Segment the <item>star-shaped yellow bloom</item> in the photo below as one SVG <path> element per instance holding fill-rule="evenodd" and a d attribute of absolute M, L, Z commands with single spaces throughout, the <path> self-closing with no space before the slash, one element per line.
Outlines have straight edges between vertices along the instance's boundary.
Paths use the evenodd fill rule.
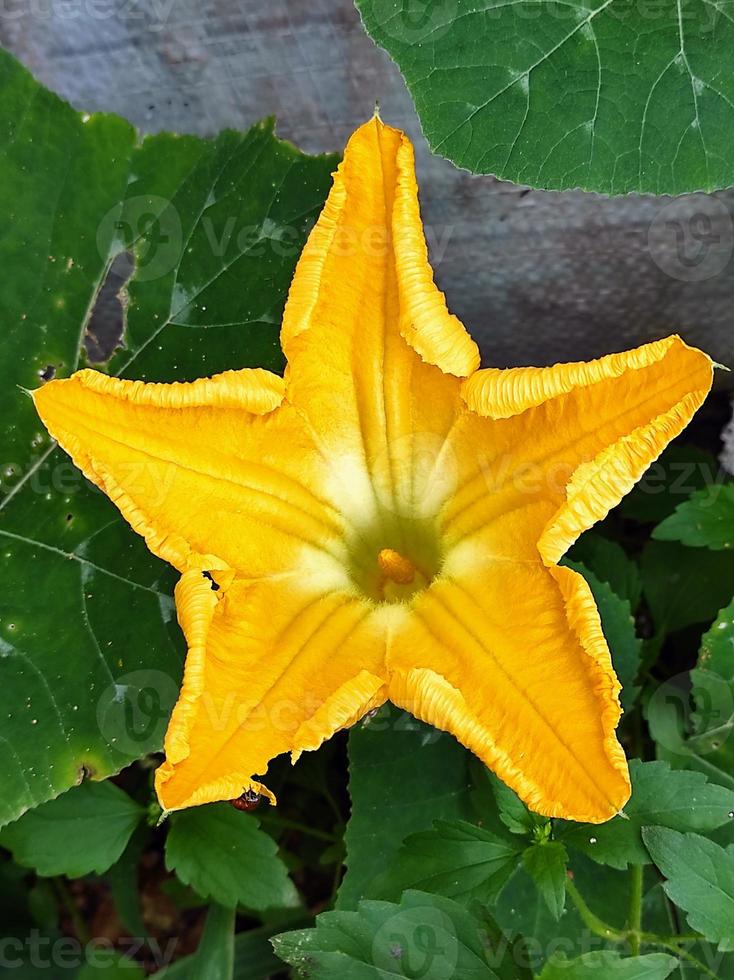
<path fill-rule="evenodd" d="M 479 351 L 434 284 L 419 215 L 412 146 L 406 136 L 374 119 L 353 134 L 323 211 L 299 261 L 280 334 L 288 365 L 284 378 L 253 368 L 184 384 L 144 384 L 86 371 L 39 388 L 34 399 L 44 424 L 89 478 L 107 493 L 152 551 L 181 571 L 175 602 L 189 648 L 181 694 L 172 716 L 156 783 L 161 804 L 169 810 L 266 790 L 259 781 L 276 755 L 310 750 L 387 700 L 457 737 L 541 814 L 601 822 L 618 812 L 629 796 L 628 765 L 614 734 L 620 715 L 619 688 L 591 592 L 581 576 L 557 563 L 572 542 L 614 506 L 697 410 L 711 386 L 710 358 L 674 337 L 595 361 L 538 368 L 479 369 Z"/>

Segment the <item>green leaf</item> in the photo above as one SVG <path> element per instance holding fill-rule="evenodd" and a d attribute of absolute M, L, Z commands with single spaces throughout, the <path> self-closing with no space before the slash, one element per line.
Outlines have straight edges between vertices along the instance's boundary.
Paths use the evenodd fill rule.
<path fill-rule="evenodd" d="M 686 723 L 690 699 L 698 697 L 700 690 L 679 684 L 679 678 L 675 678 L 656 689 L 646 706 L 646 715 L 651 736 L 656 744 L 657 755 L 676 769 L 688 769 L 700 771 L 711 781 L 734 791 L 734 761 L 728 736 L 731 732 L 730 715 L 723 715 L 727 719 L 723 726 L 726 735 L 720 743 L 717 737 L 711 739 L 710 730 L 691 735 Z M 707 715 L 719 718 L 721 700 L 726 705 L 731 704 L 728 686 L 723 693 L 721 684 L 717 681 L 715 696 L 710 696 L 711 687 L 702 687 L 701 692 L 707 691 Z M 701 674 L 692 670 L 691 676 Z"/>
<path fill-rule="evenodd" d="M 688 740 L 687 748 L 694 751 L 699 758 L 704 758 L 706 765 L 724 773 L 734 782 L 734 668 L 734 599 L 728 606 L 721 610 L 715 622 L 703 637 L 697 667 L 691 671 L 692 693 L 696 708 L 691 717 L 694 733 Z"/>
<path fill-rule="evenodd" d="M 521 835 L 530 835 L 539 823 L 545 822 L 546 818 L 533 813 L 512 789 L 508 786 L 494 773 L 485 768 L 484 774 L 491 787 L 498 810 L 500 820 L 512 834 Z"/>
<path fill-rule="evenodd" d="M 659 756 L 668 759 L 674 767 L 695 769 L 705 773 L 709 779 L 734 790 L 734 646 L 734 600 L 719 613 L 716 620 L 703 637 L 697 667 L 690 672 L 690 685 L 682 686 L 678 677 L 660 686 L 648 702 L 646 711 L 651 734 L 656 742 Z M 690 711 L 691 700 L 696 708 Z"/>
<path fill-rule="evenodd" d="M 704 635 L 702 639 L 697 669 L 709 671 L 718 675 L 727 682 L 734 682 L 734 599 L 721 610 L 712 626 Z"/>
<path fill-rule="evenodd" d="M 453 820 L 471 818 L 469 753 L 450 736 L 422 723 L 386 704 L 376 715 L 353 728 L 349 736 L 350 779 L 348 784 L 353 808 L 345 835 L 347 872 L 338 894 L 337 907 L 341 909 L 355 908 L 359 899 L 367 893 L 369 884 L 383 869 L 390 867 L 405 838 L 411 834 L 431 829 L 435 819 Z"/>
<path fill-rule="evenodd" d="M 640 689 L 634 683 L 640 666 L 641 642 L 635 631 L 635 625 L 629 601 L 616 594 L 608 583 L 601 581 L 586 568 L 571 561 L 564 560 L 564 564 L 574 569 L 584 576 L 591 590 L 599 612 L 603 631 L 609 647 L 615 672 L 622 686 L 621 701 L 624 710 L 629 711 L 633 706 Z"/>
<path fill-rule="evenodd" d="M 566 876 L 568 857 L 565 847 L 560 842 L 544 841 L 533 845 L 523 852 L 523 862 L 525 869 L 534 881 L 547 905 L 554 919 L 558 920 L 565 909 Z"/>
<path fill-rule="evenodd" d="M 516 844 L 515 835 L 529 836 L 537 824 L 547 823 L 547 819 L 532 813 L 512 790 L 508 787 L 490 770 L 485 767 L 476 757 L 472 756 L 469 765 L 472 782 L 471 799 L 473 812 L 472 816 L 476 823 L 493 834 L 511 844 Z"/>
<path fill-rule="evenodd" d="M 496 980 L 497 974 L 489 965 L 495 957 L 499 963 L 504 952 L 487 948 L 485 930 L 481 923 L 457 903 L 441 897 L 409 890 L 403 894 L 399 904 L 385 902 L 361 901 L 357 912 L 335 911 L 318 915 L 314 929 L 284 934 L 272 940 L 276 953 L 296 970 L 297 975 L 314 980 L 379 980 L 420 977 L 424 980 L 447 980 L 466 977 L 472 980 Z"/>
<path fill-rule="evenodd" d="M 501 929 L 507 934 L 527 936 L 527 949 L 530 965 L 538 972 L 547 960 L 561 949 L 571 957 L 589 951 L 589 929 L 570 900 L 559 921 L 555 919 L 537 886 L 521 862 L 519 868 L 503 890 L 491 912 Z M 595 915 L 615 928 L 624 929 L 630 894 L 630 877 L 628 873 L 597 865 L 582 854 L 572 852 L 569 856 L 569 868 L 575 884 Z M 614 941 L 593 937 L 597 947 L 616 948 Z"/>
<path fill-rule="evenodd" d="M 679 831 L 711 831 L 730 822 L 730 813 L 734 811 L 734 792 L 709 782 L 700 772 L 672 770 L 665 761 L 645 762 L 630 760 L 632 795 L 624 810 L 625 817 L 618 816 L 601 825 L 557 823 L 557 834 L 566 844 L 582 851 L 598 863 L 621 869 L 631 864 L 646 864 L 651 860 L 642 840 L 642 829 L 646 826 L 660 826 Z"/>
<path fill-rule="evenodd" d="M 438 894 L 469 906 L 476 900 L 485 905 L 491 904 L 513 870 L 521 853 L 521 844 L 513 845 L 466 821 L 436 821 L 434 830 L 412 835 L 408 837 L 386 871 L 371 883 L 366 897 L 397 901 L 403 891 L 410 889 Z"/>
<path fill-rule="evenodd" d="M 660 953 L 653 953 L 640 956 L 623 958 L 619 953 L 611 951 L 594 951 L 571 960 L 560 957 L 549 962 L 539 976 L 539 980 L 665 980 L 678 965 L 678 960 L 671 956 Z"/>
<path fill-rule="evenodd" d="M 688 548 L 675 542 L 651 541 L 643 549 L 641 566 L 644 591 L 658 634 L 667 634 L 693 624 L 713 620 L 721 608 L 730 601 L 734 578 L 734 553 Z"/>
<path fill-rule="evenodd" d="M 717 943 L 722 951 L 734 951 L 734 845 L 724 849 L 715 843 L 695 834 L 684 834 L 662 827 L 650 827 L 643 831 L 644 841 L 656 865 L 667 879 L 664 888 L 671 901 L 686 912 L 689 925 L 710 941 Z"/>
<path fill-rule="evenodd" d="M 171 598 L 176 573 L 151 555 L 108 500 L 92 490 L 65 455 L 52 447 L 23 388 L 37 388 L 43 375 L 66 376 L 85 363 L 84 336 L 89 314 L 111 262 L 128 249 L 136 266 L 128 286 L 123 344 L 108 364 L 111 372 L 153 381 L 188 380 L 233 367 L 282 367 L 277 328 L 297 257 L 329 189 L 334 157 L 308 157 L 275 138 L 271 122 L 258 124 L 247 133 L 225 132 L 211 141 L 167 133 L 142 138 L 125 120 L 105 115 L 82 115 L 42 87 L 8 54 L 0 51 L 0 121 L 4 150 L 0 164 L 0 204 L 7 220 L 0 247 L 3 266 L 4 356 L 0 365 L 0 596 L 0 653 L 4 683 L 0 695 L 0 769 L 4 773 L 0 825 L 75 785 L 84 771 L 100 779 L 161 746 L 169 712 L 177 696 L 184 649 Z"/>
<path fill-rule="evenodd" d="M 462 0 L 415 9 L 410 0 L 356 0 L 367 30 L 397 63 L 406 79 L 431 148 L 462 168 L 531 186 L 555 189 L 581 188 L 611 194 L 634 192 L 675 194 L 726 187 L 734 182 L 734 71 L 724 52 L 734 48 L 734 27 L 727 10 L 692 0 L 671 4 L 621 5 L 603 0 L 594 3 L 520 0 L 514 2 Z"/>
<path fill-rule="evenodd" d="M 193 967 L 194 976 L 206 977 L 206 980 L 234 980 L 234 944 L 236 909 L 212 903 L 208 912 L 203 933 L 194 956 Z"/>
<path fill-rule="evenodd" d="M 130 936 L 144 937 L 148 934 L 143 920 L 140 903 L 138 866 L 144 847 L 149 842 L 150 829 L 144 824 L 136 829 L 121 856 L 110 869 L 107 875 L 115 907 L 122 923 Z"/>
<path fill-rule="evenodd" d="M 639 568 L 634 560 L 630 558 L 619 543 L 592 531 L 583 534 L 570 551 L 570 557 L 574 563 L 580 564 L 592 574 L 596 580 L 608 584 L 618 597 L 629 602 L 631 610 L 635 610 L 641 597 L 642 585 Z"/>
<path fill-rule="evenodd" d="M 690 444 L 673 442 L 647 470 L 633 489 L 618 506 L 618 511 L 626 518 L 646 523 L 658 523 L 672 513 L 681 502 L 697 491 L 718 482 L 720 478 L 720 466 L 715 456 Z"/>
<path fill-rule="evenodd" d="M 144 812 L 127 794 L 110 782 L 99 783 L 86 782 L 26 814 L 0 831 L 0 844 L 9 849 L 18 863 L 34 869 L 42 876 L 64 875 L 74 878 L 93 873 L 102 874 L 119 859 Z"/>
<path fill-rule="evenodd" d="M 705 547 L 717 550 L 727 550 L 734 547 L 734 483 L 713 485 L 697 492 L 678 506 L 673 514 L 668 517 L 653 530 L 653 537 L 658 540 L 667 541 L 678 541 L 690 547 Z"/>
<path fill-rule="evenodd" d="M 299 903 L 297 893 L 277 852 L 277 845 L 259 826 L 257 819 L 251 814 L 243 813 L 225 803 L 195 807 L 172 814 L 165 852 L 167 868 L 204 898 L 209 898 L 226 907 L 234 907 L 239 904 L 254 910 L 295 906 Z"/>

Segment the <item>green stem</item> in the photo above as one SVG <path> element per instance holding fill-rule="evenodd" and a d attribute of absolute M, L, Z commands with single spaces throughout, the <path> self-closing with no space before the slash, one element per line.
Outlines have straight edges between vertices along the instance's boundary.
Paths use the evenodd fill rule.
<path fill-rule="evenodd" d="M 626 942 L 628 938 L 627 933 L 611 926 L 596 916 L 588 906 L 573 882 L 569 879 L 566 884 L 567 892 L 576 907 L 583 922 L 594 934 L 611 941 L 618 942 Z"/>
<path fill-rule="evenodd" d="M 343 825 L 343 816 L 340 808 L 329 788 L 325 783 L 322 788 L 322 792 L 326 800 L 336 817 L 337 825 Z"/>
<path fill-rule="evenodd" d="M 630 869 L 631 883 L 631 888 L 628 921 L 630 951 L 633 956 L 638 956 L 640 952 L 640 937 L 642 922 L 643 867 L 642 865 L 632 865 Z"/>
<path fill-rule="evenodd" d="M 273 814 L 267 814 L 265 812 L 256 815 L 262 823 L 269 823 L 287 829 L 301 832 L 317 839 L 330 843 L 337 843 L 340 839 L 336 835 L 310 827 L 307 825 Z"/>
<path fill-rule="evenodd" d="M 593 913 L 572 881 L 568 880 L 566 886 L 567 892 L 576 907 L 582 920 L 591 932 L 611 942 L 628 943 L 634 955 L 638 955 L 641 943 L 664 949 L 676 956 L 692 964 L 706 976 L 718 980 L 717 976 L 702 962 L 686 950 L 681 948 L 681 943 L 701 941 L 702 936 L 695 934 L 664 936 L 643 932 L 636 926 L 626 930 L 619 930 L 605 922 Z M 638 876 L 635 870 L 633 877 L 633 897 L 630 909 L 630 922 L 638 922 L 638 903 L 634 897 L 639 889 L 641 895 L 642 875 Z M 642 866 L 635 866 L 642 872 Z M 641 899 L 639 905 L 641 911 Z"/>
<path fill-rule="evenodd" d="M 701 961 L 690 953 L 683 949 L 677 944 L 683 937 L 678 936 L 674 937 L 659 937 L 655 935 L 647 934 L 641 934 L 642 940 L 647 944 L 661 948 L 671 953 L 675 956 L 685 960 L 692 964 L 706 976 L 713 978 L 713 980 L 719 980 L 718 976 L 713 972 Z M 697 939 L 701 937 L 693 937 Z"/>

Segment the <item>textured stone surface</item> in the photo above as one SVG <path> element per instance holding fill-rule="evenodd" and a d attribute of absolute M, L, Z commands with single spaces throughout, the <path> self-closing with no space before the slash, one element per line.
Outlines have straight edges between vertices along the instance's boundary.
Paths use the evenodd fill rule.
<path fill-rule="evenodd" d="M 674 331 L 710 351 L 717 360 L 734 365 L 734 263 L 734 191 L 677 200 L 636 196 L 609 200 L 592 194 L 532 192 L 485 177 L 472 177 L 427 152 L 409 96 L 397 69 L 363 32 L 351 0 L 208 0 L 6 0 L 0 12 L 0 41 L 49 86 L 80 108 L 114 110 L 148 131 L 167 129 L 209 134 L 225 127 L 245 128 L 263 115 L 276 114 L 279 132 L 310 152 L 341 148 L 352 129 L 370 115 L 377 99 L 385 121 L 404 127 L 416 141 L 424 212 L 437 277 L 452 307 L 479 340 L 486 364 L 508 365 L 585 358 L 640 343 Z"/>

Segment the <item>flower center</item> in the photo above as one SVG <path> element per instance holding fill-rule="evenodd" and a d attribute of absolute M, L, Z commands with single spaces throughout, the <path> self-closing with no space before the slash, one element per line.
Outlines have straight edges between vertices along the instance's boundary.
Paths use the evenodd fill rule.
<path fill-rule="evenodd" d="M 348 544 L 348 570 L 351 578 L 360 591 L 375 602 L 408 602 L 417 593 L 427 588 L 439 572 L 441 557 L 437 536 L 432 523 L 403 517 L 398 519 L 393 515 L 383 515 L 383 519 L 368 526 L 363 526 Z"/>
<path fill-rule="evenodd" d="M 397 584 L 408 584 L 413 582 L 416 574 L 416 570 L 412 562 L 395 550 L 390 548 L 383 548 L 378 555 L 378 563 L 383 574 L 386 578 Z"/>
<path fill-rule="evenodd" d="M 377 562 L 381 574 L 377 583 L 378 596 L 384 601 L 392 602 L 408 600 L 415 593 L 425 588 L 429 580 L 414 564 L 411 560 L 392 548 L 384 548 L 378 553 Z"/>

